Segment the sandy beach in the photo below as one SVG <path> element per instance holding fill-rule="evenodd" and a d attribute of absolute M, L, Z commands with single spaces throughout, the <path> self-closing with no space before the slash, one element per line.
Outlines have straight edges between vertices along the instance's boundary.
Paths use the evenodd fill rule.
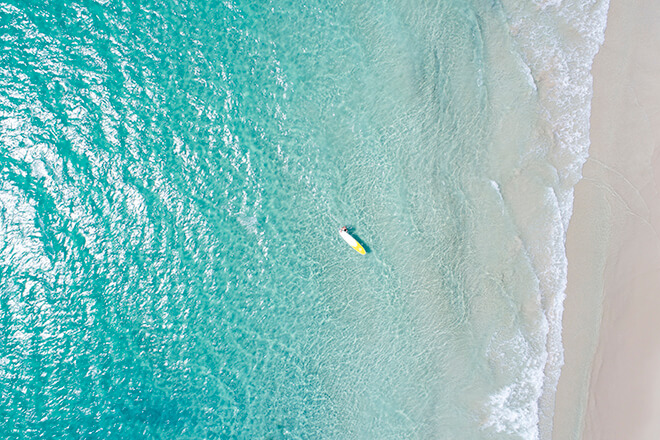
<path fill-rule="evenodd" d="M 568 282 L 563 331 L 565 362 L 557 393 L 553 439 L 660 439 L 660 240 L 658 232 L 660 228 L 660 96 L 660 3 L 652 0 L 611 0 L 604 45 L 593 63 L 594 93 L 592 105 L 590 157 L 583 170 L 584 179 L 576 186 L 574 210 L 567 237 Z"/>

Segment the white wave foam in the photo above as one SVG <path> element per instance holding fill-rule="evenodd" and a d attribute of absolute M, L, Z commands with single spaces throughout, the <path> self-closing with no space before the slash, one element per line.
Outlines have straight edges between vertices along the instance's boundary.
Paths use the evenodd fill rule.
<path fill-rule="evenodd" d="M 534 360 L 526 370 L 525 377 L 492 395 L 489 404 L 491 412 L 487 425 L 497 430 L 504 429 L 528 439 L 551 439 L 554 398 L 563 360 L 563 350 L 561 342 L 561 322 L 567 275 L 565 244 L 566 231 L 572 211 L 574 185 L 580 180 L 582 167 L 588 155 L 590 105 L 592 94 L 591 64 L 604 38 L 609 0 L 566 1 L 556 0 L 539 0 L 532 2 L 517 0 L 502 0 L 511 34 L 524 65 L 520 71 L 525 75 L 531 75 L 534 84 L 530 88 L 537 97 L 540 116 L 534 139 L 526 144 L 519 163 L 520 168 L 507 184 L 501 184 L 501 191 L 514 219 L 530 262 L 538 279 L 540 300 L 547 326 L 544 331 L 545 353 L 543 363 L 538 364 L 539 356 L 529 355 Z M 537 383 L 543 383 L 539 389 L 536 410 L 525 407 L 516 408 L 513 398 L 518 391 L 526 387 L 532 390 Z M 528 429 L 537 417 L 538 428 Z"/>
<path fill-rule="evenodd" d="M 492 341 L 489 347 L 489 358 L 491 362 L 497 364 L 497 369 L 503 374 L 510 376 L 509 383 L 500 387 L 498 391 L 491 395 L 487 402 L 488 412 L 483 427 L 492 429 L 499 433 L 506 433 L 515 435 L 523 439 L 538 439 L 537 427 L 539 419 L 538 407 L 536 401 L 541 392 L 544 382 L 542 368 L 545 358 L 538 355 L 536 350 L 519 329 L 515 333 L 504 339 Z M 520 365 L 527 367 L 520 372 Z"/>

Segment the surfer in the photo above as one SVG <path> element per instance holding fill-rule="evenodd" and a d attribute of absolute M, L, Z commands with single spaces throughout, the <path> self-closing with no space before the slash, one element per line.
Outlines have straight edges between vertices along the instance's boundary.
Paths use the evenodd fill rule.
<path fill-rule="evenodd" d="M 362 245 L 353 237 L 350 234 L 346 226 L 342 226 L 339 231 L 340 235 L 344 240 L 348 244 L 359 253 L 365 255 L 366 252 Z"/>

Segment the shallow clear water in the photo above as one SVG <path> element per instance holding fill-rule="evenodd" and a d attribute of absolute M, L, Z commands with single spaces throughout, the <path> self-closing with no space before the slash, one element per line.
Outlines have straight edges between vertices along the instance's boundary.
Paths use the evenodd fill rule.
<path fill-rule="evenodd" d="M 0 102 L 0 305 L 0 432 L 3 438 L 354 438 L 531 439 L 549 436 L 555 384 L 561 363 L 560 322 L 565 280 L 564 233 L 587 145 L 591 61 L 604 32 L 606 0 L 586 5 L 515 1 L 360 2 L 56 1 L 29 4 L 13 0 L 0 3 L 1 49 Z M 336 232 L 344 223 L 366 245 L 367 256 L 357 255 Z"/>

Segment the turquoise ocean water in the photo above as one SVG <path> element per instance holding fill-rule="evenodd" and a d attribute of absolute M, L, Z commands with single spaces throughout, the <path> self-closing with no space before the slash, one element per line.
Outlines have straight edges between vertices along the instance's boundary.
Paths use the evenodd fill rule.
<path fill-rule="evenodd" d="M 322 439 L 549 439 L 556 383 L 562 362 L 561 315 L 566 275 L 564 240 L 572 205 L 572 192 L 587 154 L 592 59 L 602 41 L 608 0 L 256 1 L 165 0 L 47 1 L 0 0 L 0 437 L 8 439 Z M 349 248 L 337 233 L 346 224 L 369 250 L 364 258 Z"/>

